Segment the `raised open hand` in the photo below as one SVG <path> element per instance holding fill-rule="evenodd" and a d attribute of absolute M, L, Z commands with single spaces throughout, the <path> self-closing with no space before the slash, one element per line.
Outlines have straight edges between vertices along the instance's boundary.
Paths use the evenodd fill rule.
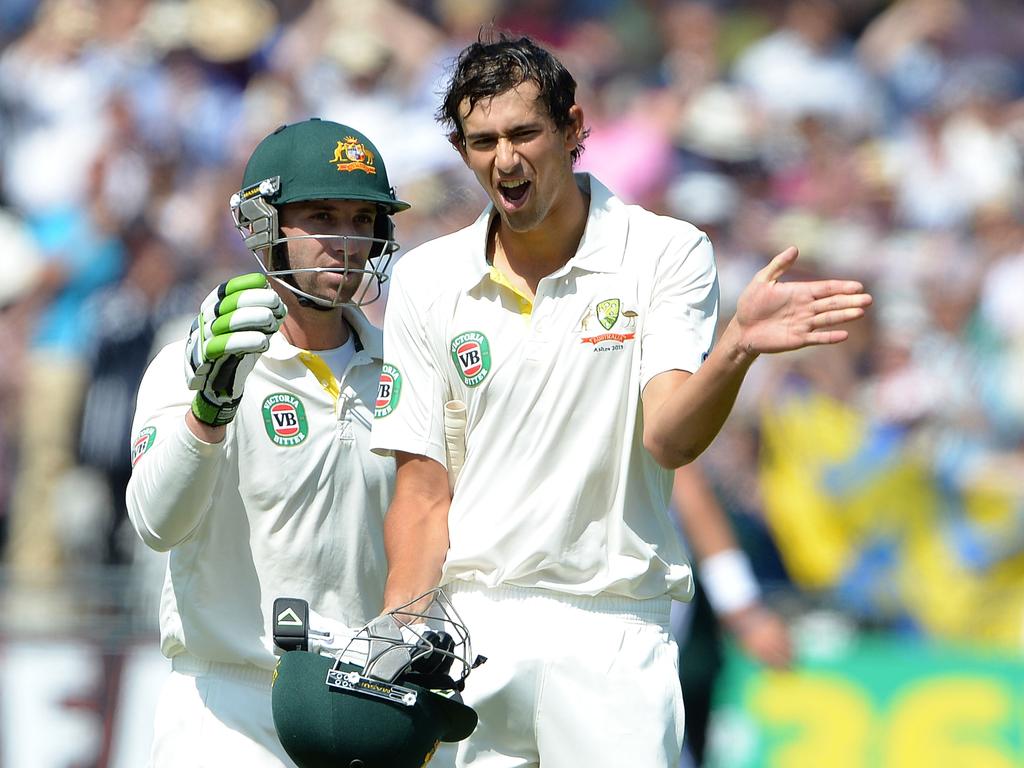
<path fill-rule="evenodd" d="M 832 344 L 844 341 L 848 336 L 848 331 L 836 327 L 862 317 L 873 299 L 858 281 L 828 280 L 779 282 L 779 278 L 796 262 L 798 250 L 791 246 L 773 258 L 770 263 L 757 274 L 740 296 L 734 320 L 740 331 L 741 347 L 750 353 L 777 353 L 814 345 Z"/>

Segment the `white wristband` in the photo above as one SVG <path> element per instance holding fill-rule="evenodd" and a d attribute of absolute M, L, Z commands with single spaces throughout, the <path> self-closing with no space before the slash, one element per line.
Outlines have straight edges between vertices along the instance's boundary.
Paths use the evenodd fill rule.
<path fill-rule="evenodd" d="M 727 549 L 710 556 L 699 563 L 699 575 L 706 594 L 711 605 L 717 615 L 728 614 L 750 606 L 760 599 L 760 590 L 746 554 L 738 549 Z"/>

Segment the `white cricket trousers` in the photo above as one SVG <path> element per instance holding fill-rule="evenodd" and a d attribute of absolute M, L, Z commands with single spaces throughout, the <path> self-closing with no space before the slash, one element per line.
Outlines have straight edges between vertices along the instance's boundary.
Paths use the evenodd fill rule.
<path fill-rule="evenodd" d="M 158 701 L 150 768 L 225 768 L 230 765 L 248 768 L 295 768 L 280 743 L 273 724 L 271 702 L 271 672 L 251 666 L 207 662 L 190 656 L 177 656 L 172 661 L 172 672 L 164 684 Z"/>
<path fill-rule="evenodd" d="M 479 713 L 479 726 L 468 740 L 441 748 L 429 768 L 637 768 L 678 768 L 684 731 L 684 712 L 678 673 L 678 651 L 669 631 L 670 598 L 639 600 L 612 596 L 578 597 L 546 590 L 511 587 L 488 588 L 460 582 L 445 587 L 469 632 L 474 652 L 488 659 L 468 677 L 463 697 Z"/>

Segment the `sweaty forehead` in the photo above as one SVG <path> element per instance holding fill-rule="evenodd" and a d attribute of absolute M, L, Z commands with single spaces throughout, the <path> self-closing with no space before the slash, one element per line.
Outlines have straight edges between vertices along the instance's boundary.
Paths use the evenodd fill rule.
<path fill-rule="evenodd" d="M 483 98 L 471 105 L 468 97 L 461 102 L 459 112 L 462 124 L 467 133 L 475 127 L 494 127 L 498 124 L 529 122 L 547 118 L 546 110 L 539 100 L 539 87 L 532 81 L 527 81 L 512 88 L 490 97 Z"/>

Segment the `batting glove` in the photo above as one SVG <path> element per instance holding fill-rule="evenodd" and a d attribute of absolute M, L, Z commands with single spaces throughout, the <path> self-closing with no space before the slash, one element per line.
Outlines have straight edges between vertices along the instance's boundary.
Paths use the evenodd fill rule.
<path fill-rule="evenodd" d="M 225 425 L 233 419 L 242 396 L 244 381 L 253 368 L 260 354 L 267 350 L 271 335 L 278 330 L 287 312 L 285 305 L 262 273 L 250 273 L 232 279 L 218 286 L 205 300 L 192 326 L 186 345 L 185 373 L 189 389 L 197 391 L 191 410 L 199 421 L 214 426 Z"/>

